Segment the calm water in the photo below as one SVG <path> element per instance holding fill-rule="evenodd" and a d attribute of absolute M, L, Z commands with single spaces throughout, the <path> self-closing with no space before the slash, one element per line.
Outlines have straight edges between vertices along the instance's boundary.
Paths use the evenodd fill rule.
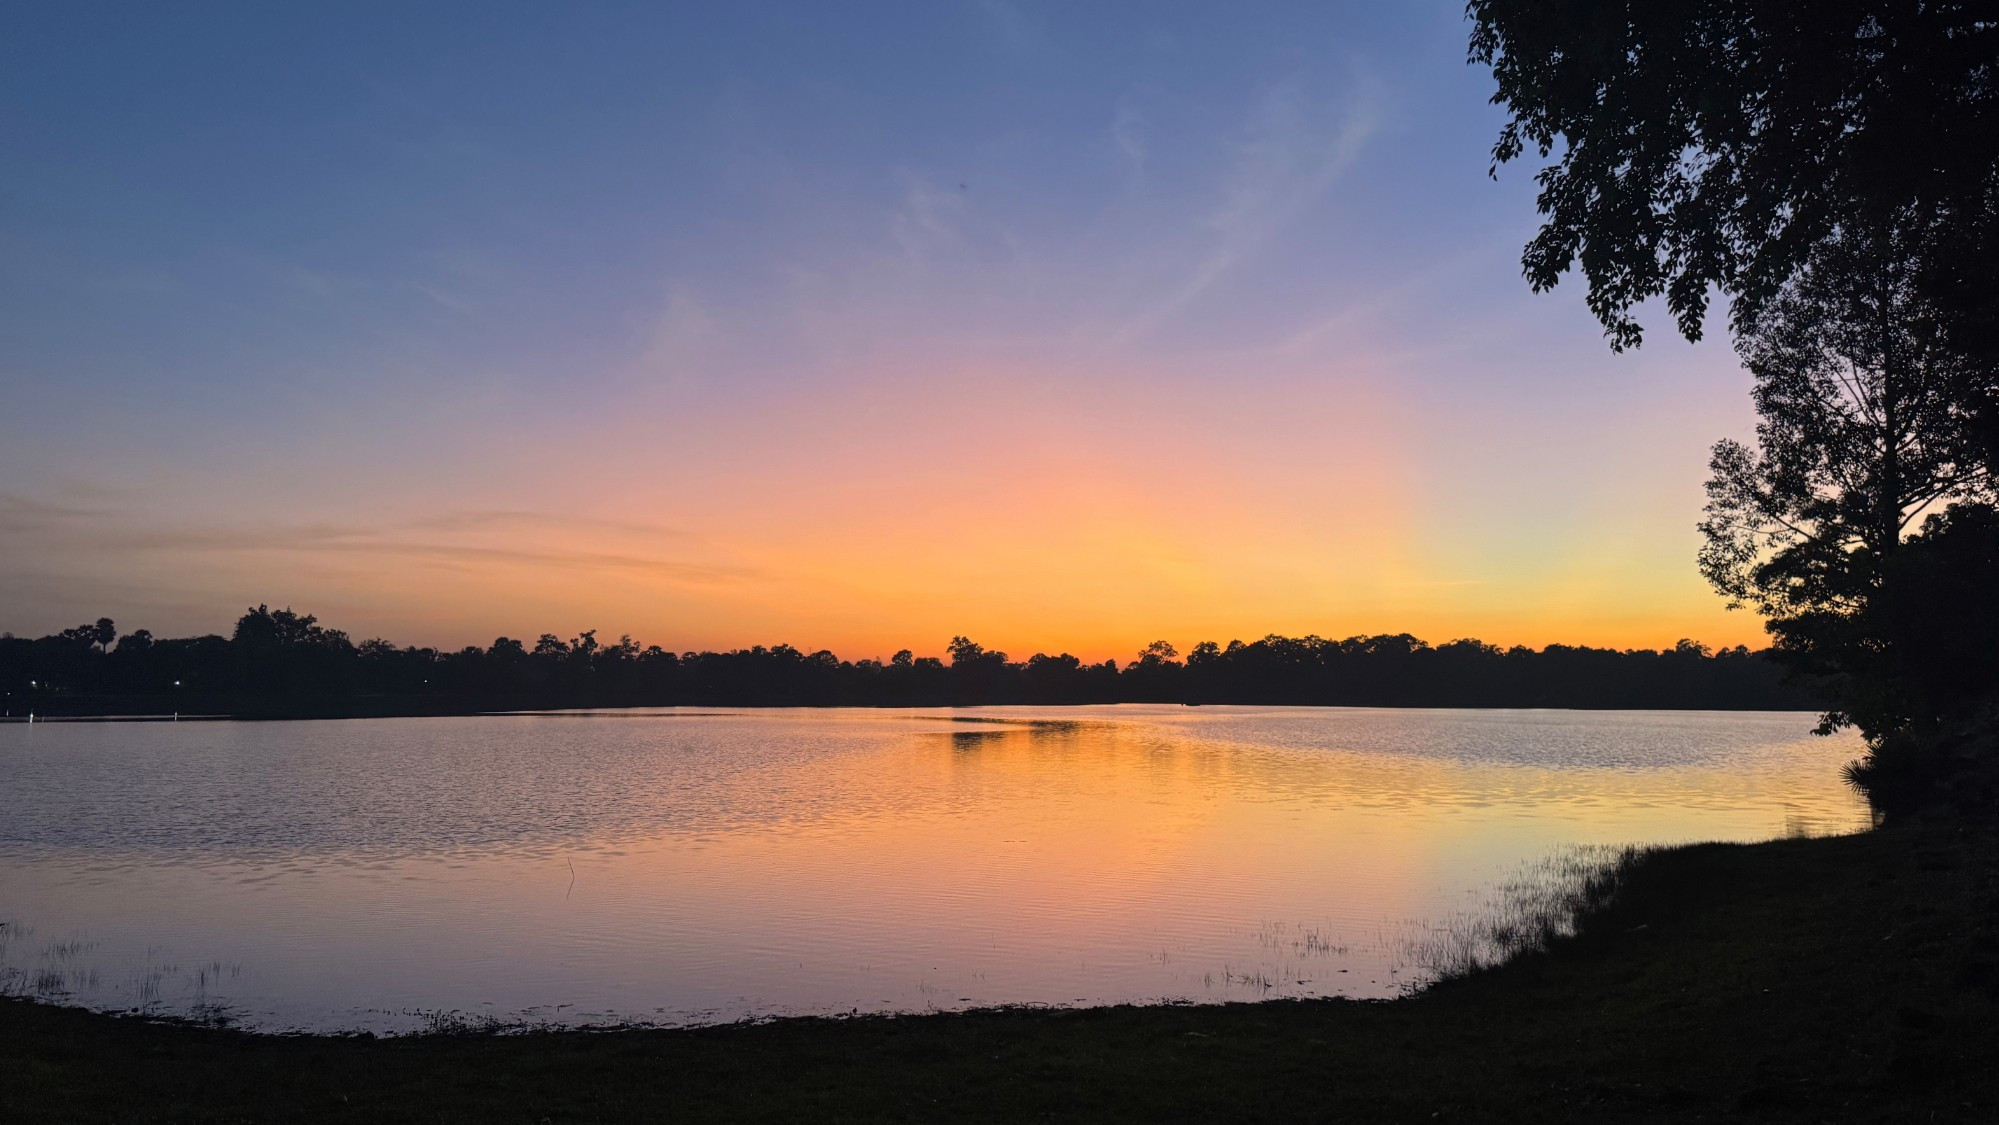
<path fill-rule="evenodd" d="M 1476 908 L 1523 868 L 1574 847 L 1857 831 L 1868 816 L 1837 775 L 1858 744 L 1810 737 L 1807 714 L 1122 707 L 1076 709 L 659 711 L 308 723 L 52 724 L 0 726 L 0 989 L 101 1007 L 230 1017 L 259 1029 L 417 1028 L 444 1012 L 504 1020 L 694 1022 L 776 1014 L 1311 995 L 1392 996 L 1423 977 L 1411 946 L 1433 927 Z"/>

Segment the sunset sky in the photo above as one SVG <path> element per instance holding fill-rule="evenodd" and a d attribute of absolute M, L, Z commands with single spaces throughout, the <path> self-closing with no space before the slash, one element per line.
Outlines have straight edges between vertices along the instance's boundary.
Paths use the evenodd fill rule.
<path fill-rule="evenodd" d="M 1519 249 L 1535 228 L 1531 165 L 1486 172 L 1498 125 L 1488 71 L 1466 65 L 1462 3 L 1062 3 L 1046 0 L 933 3 L 277 5 L 14 7 L 0 50 L 0 629 L 32 636 L 103 615 L 162 634 L 222 631 L 247 604 L 290 605 L 361 636 L 448 646 L 593 628 L 679 649 L 785 642 L 854 657 L 937 652 L 958 632 L 1021 657 L 1038 650 L 1127 658 L 1144 642 L 1389 632 L 1539 645 L 1759 644 L 1756 619 L 1726 612 L 1693 569 L 1708 445 L 1753 432 L 1747 379 L 1722 338 L 1688 346 L 1655 314 L 1638 353 L 1611 355 L 1575 284 L 1535 296 L 1520 278 Z"/>

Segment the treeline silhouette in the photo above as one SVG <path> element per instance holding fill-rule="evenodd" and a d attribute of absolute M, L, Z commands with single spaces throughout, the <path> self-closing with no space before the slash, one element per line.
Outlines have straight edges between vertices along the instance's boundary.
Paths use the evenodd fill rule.
<path fill-rule="evenodd" d="M 120 635 L 110 618 L 36 639 L 0 636 L 0 683 L 8 715 L 227 714 L 248 717 L 336 716 L 624 706 L 713 705 L 909 706 L 1139 702 L 1461 707 L 1812 709 L 1820 704 L 1763 656 L 1740 647 L 1715 651 L 1686 640 L 1665 651 L 1577 647 L 1501 648 L 1470 639 L 1434 646 L 1406 634 L 1329 639 L 1313 636 L 1197 644 L 1184 658 L 1171 644 L 1156 641 L 1130 661 L 1086 662 L 1066 653 L 1016 661 L 963 637 L 953 638 L 946 658 L 918 657 L 906 649 L 887 659 L 843 660 L 829 651 L 806 652 L 787 645 L 679 654 L 623 637 L 607 644 L 593 630 L 568 640 L 546 633 L 532 642 L 502 637 L 489 646 L 447 651 L 371 639 L 358 643 L 307 614 L 260 605 L 241 616 L 231 635 L 161 639 L 142 629 Z"/>

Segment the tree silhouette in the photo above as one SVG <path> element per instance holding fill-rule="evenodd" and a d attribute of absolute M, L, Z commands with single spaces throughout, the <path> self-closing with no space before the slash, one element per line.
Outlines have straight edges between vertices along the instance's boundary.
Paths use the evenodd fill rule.
<path fill-rule="evenodd" d="M 1664 295 L 1682 333 L 1697 339 L 1712 286 L 1737 299 L 1737 312 L 1754 313 L 1823 240 L 1890 215 L 1905 216 L 1921 237 L 1920 279 L 1953 314 L 1988 317 L 1999 283 L 1999 87 L 1994 78 L 1999 29 L 1987 5 L 1863 0 L 1470 0 L 1470 59 L 1491 67 L 1498 88 L 1492 100 L 1511 115 L 1492 151 L 1495 167 L 1532 152 L 1561 155 L 1537 175 L 1544 224 L 1522 258 L 1529 281 L 1544 290 L 1579 263 L 1589 285 L 1589 303 L 1617 347 L 1637 344 L 1641 334 L 1630 310 L 1644 300 Z"/>
<path fill-rule="evenodd" d="M 594 629 L 569 643 L 545 633 L 533 649 L 509 637 L 452 651 L 369 638 L 358 645 L 310 615 L 259 606 L 240 617 L 231 635 L 159 639 L 135 630 L 107 654 L 86 625 L 34 640 L 0 635 L 0 688 L 48 713 L 95 714 L 204 711 L 262 717 L 455 713 L 553 708 L 682 705 L 849 705 L 940 706 L 956 704 L 1237 703 L 1469 706 L 1804 708 L 1813 700 L 1779 683 L 1779 667 L 1741 647 L 1713 652 L 1687 641 L 1666 652 L 1551 646 L 1539 652 L 1462 640 L 1435 647 L 1406 634 L 1330 639 L 1314 636 L 1196 644 L 1183 665 L 1170 641 L 1150 644 L 1129 664 L 1039 653 L 1020 663 L 960 635 L 948 647 L 951 663 L 899 649 L 890 659 L 843 660 L 831 651 L 806 652 L 789 645 L 677 654 L 621 635 L 615 644 L 592 644 Z M 1954 519 L 1946 534 L 1915 536 L 1904 554 L 1919 556 L 1925 580 L 1952 581 L 1962 597 L 1975 601 L 1976 572 L 1961 561 L 1995 556 L 1976 520 Z M 1908 628 L 1931 628 L 1926 618 L 1910 617 Z"/>
<path fill-rule="evenodd" d="M 1940 500 L 1984 494 L 1990 476 L 1967 448 L 1965 413 L 1949 392 L 1963 357 L 1938 345 L 1931 311 L 1914 290 L 1907 261 L 1842 242 L 1823 247 L 1780 297 L 1749 324 L 1737 348 L 1756 380 L 1754 398 L 1760 419 L 1756 451 L 1727 440 L 1714 446 L 1702 573 L 1724 594 L 1775 615 L 1813 592 L 1794 583 L 1804 567 L 1840 560 L 1870 567 L 1878 578 L 1879 563 L 1896 548 L 1913 519 Z"/>
<path fill-rule="evenodd" d="M 1885 749 L 1942 737 L 1939 691 L 1923 655 L 1955 647 L 1916 625 L 1952 611 L 1921 586 L 1976 588 L 1999 577 L 1982 559 L 1992 511 L 1961 502 L 1924 534 L 1916 563 L 1906 561 L 1909 524 L 1931 506 L 1978 492 L 1965 467 L 1999 473 L 1999 22 L 1990 3 L 1910 0 L 1469 0 L 1471 61 L 1490 65 L 1508 118 L 1492 151 L 1493 169 L 1533 152 L 1547 162 L 1537 175 L 1542 226 L 1521 258 L 1530 285 L 1545 291 L 1578 265 L 1588 285 L 1587 301 L 1617 351 L 1641 342 L 1634 307 L 1662 296 L 1682 335 L 1699 339 L 1712 291 L 1730 298 L 1731 325 L 1758 381 L 1758 447 L 1716 446 L 1701 562 L 1705 576 L 1732 599 L 1765 611 L 1780 660 L 1820 676 L 1835 701 L 1823 727 L 1854 723 L 1869 735 L 1873 771 Z M 1970 614 L 1999 611 L 1992 597 L 1973 596 L 1959 603 Z M 1993 633 L 1994 622 L 1975 618 L 1972 633 Z"/>
<path fill-rule="evenodd" d="M 1888 582 L 1888 564 L 1916 519 L 1939 504 L 1989 497 L 1991 477 L 1970 443 L 1968 413 L 1952 390 L 1963 381 L 1966 357 L 1943 344 L 1934 309 L 1915 284 L 1915 267 L 1892 231 L 1868 238 L 1845 237 L 1821 245 L 1781 292 L 1745 323 L 1737 348 L 1756 380 L 1754 398 L 1760 418 L 1756 449 L 1725 440 L 1714 447 L 1699 562 L 1702 574 L 1735 605 L 1751 604 L 1769 619 L 1780 651 L 1811 672 L 1845 678 L 1848 704 L 1827 713 L 1828 728 L 1858 721 L 1872 738 L 1910 717 L 1895 708 L 1859 702 L 1880 693 L 1851 681 L 1855 676 L 1887 676 L 1871 611 Z"/>

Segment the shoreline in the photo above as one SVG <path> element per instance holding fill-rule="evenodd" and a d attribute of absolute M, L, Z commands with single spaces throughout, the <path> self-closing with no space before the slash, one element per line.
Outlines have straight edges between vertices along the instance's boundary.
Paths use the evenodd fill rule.
<path fill-rule="evenodd" d="M 15 1120 L 794 1120 L 800 1117 L 1013 1120 L 1051 1116 L 1077 1120 L 1242 1119 L 1352 1115 L 1384 1119 L 1637 1120 L 1745 1113 L 1772 1119 L 1924 1118 L 1985 1121 L 1999 1111 L 1999 937 L 1999 851 L 1990 828 L 1925 819 L 1846 836 L 1677 847 L 1645 853 L 1628 870 L 1617 897 L 1580 919 L 1576 936 L 1394 1001 L 1285 1000 L 1250 1003 L 1065 1009 L 1007 1008 L 927 1015 L 787 1018 L 682 1029 L 559 1030 L 371 1037 L 257 1034 L 107 1015 L 9 998 L 0 1009 L 0 1116 Z"/>
<path fill-rule="evenodd" d="M 1155 707 L 1209 710 L 1227 708 L 1341 710 L 1535 712 L 1817 715 L 1818 708 L 1706 707 L 1577 707 L 1544 705 L 1496 706 L 1409 704 L 1289 703 L 1196 703 L 1131 701 L 1111 703 L 942 703 L 893 704 L 811 703 L 726 704 L 708 703 L 581 705 L 572 707 L 346 711 L 304 711 L 296 713 L 257 713 L 253 712 L 44 714 L 0 716 L 0 725 L 39 725 L 51 723 L 283 722 L 359 720 L 393 718 L 504 717 L 632 717 L 635 712 L 654 713 L 656 717 L 707 717 L 751 711 L 817 711 L 840 710 L 889 711 L 951 711 L 1004 708 L 1048 710 L 1124 707 Z M 695 712 L 657 713 L 680 708 L 699 709 Z"/>

